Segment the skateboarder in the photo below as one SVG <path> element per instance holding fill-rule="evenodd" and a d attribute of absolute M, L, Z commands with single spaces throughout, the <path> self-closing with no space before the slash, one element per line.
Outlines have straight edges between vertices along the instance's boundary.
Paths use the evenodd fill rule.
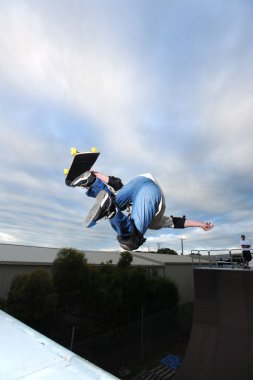
<path fill-rule="evenodd" d="M 175 228 L 198 227 L 206 231 L 213 229 L 213 223 L 188 220 L 184 217 L 165 216 L 165 201 L 163 193 L 160 187 L 150 173 L 138 176 L 125 185 L 123 185 L 120 179 L 112 176 L 107 176 L 95 171 L 88 171 L 75 179 L 71 184 L 72 188 L 77 186 L 87 188 L 86 196 L 97 198 L 86 219 L 88 228 L 94 226 L 99 219 L 106 217 L 117 234 L 117 239 L 121 247 L 126 250 L 135 250 L 145 242 L 144 236 L 147 229 Z M 123 211 L 130 207 L 131 205 L 131 212 L 128 217 Z"/>

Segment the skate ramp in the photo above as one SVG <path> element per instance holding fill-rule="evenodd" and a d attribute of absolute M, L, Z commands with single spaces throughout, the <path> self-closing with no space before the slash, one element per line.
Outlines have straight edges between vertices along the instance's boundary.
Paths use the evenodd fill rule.
<path fill-rule="evenodd" d="M 195 304 L 194 318 L 190 340 L 182 365 L 175 376 L 175 380 L 253 380 L 253 271 L 234 269 L 214 269 L 198 268 L 194 270 Z"/>
<path fill-rule="evenodd" d="M 96 366 L 48 338 L 4 312 L 0 309 L 0 380 L 95 380 L 117 380 L 117 378 L 107 372 Z"/>

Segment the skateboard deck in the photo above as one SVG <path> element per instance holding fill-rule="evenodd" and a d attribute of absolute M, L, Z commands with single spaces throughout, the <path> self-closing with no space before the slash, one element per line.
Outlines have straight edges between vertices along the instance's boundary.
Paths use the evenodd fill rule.
<path fill-rule="evenodd" d="M 73 156 L 73 160 L 71 165 L 69 169 L 64 169 L 64 174 L 66 175 L 65 182 L 66 186 L 71 186 L 71 184 L 75 178 L 79 176 L 86 171 L 90 170 L 96 161 L 100 153 L 99 153 L 95 147 L 94 147 L 88 152 L 80 152 L 75 148 L 71 148 L 71 155 Z"/>

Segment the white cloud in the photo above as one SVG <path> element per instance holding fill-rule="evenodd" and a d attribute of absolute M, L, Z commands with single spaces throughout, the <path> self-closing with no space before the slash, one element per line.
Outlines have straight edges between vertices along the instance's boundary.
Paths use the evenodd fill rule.
<path fill-rule="evenodd" d="M 8 233 L 0 232 L 0 238 L 1 242 L 8 243 L 14 243 L 16 242 L 16 238 L 10 234 Z"/>

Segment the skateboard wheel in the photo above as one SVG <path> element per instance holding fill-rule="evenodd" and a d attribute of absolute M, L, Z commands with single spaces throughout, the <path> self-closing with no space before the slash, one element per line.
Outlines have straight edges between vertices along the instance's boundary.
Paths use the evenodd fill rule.
<path fill-rule="evenodd" d="M 96 147 L 95 147 L 91 147 L 90 151 L 93 153 L 99 152 L 98 151 Z"/>
<path fill-rule="evenodd" d="M 69 169 L 64 169 L 64 175 L 67 175 L 69 171 Z"/>
<path fill-rule="evenodd" d="M 77 148 L 73 147 L 71 149 L 71 155 L 74 156 L 78 153 L 78 152 Z"/>

